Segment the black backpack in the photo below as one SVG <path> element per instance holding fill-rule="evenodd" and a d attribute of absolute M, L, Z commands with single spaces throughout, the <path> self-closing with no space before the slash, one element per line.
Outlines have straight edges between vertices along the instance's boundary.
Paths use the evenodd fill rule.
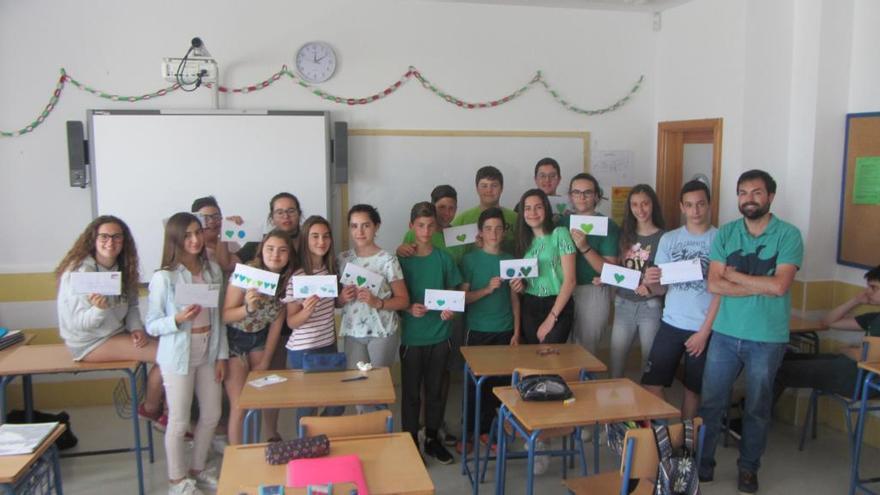
<path fill-rule="evenodd" d="M 664 424 L 654 424 L 653 428 L 658 450 L 659 462 L 657 478 L 653 495 L 699 495 L 700 493 L 695 444 L 695 427 L 692 420 L 683 420 L 684 436 L 684 445 L 679 449 L 673 449 L 669 436 L 668 427 Z"/>

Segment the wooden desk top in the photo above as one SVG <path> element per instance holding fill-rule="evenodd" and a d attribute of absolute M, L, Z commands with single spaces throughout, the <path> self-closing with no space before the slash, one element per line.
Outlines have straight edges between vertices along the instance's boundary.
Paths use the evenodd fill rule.
<path fill-rule="evenodd" d="M 285 377 L 288 381 L 259 388 L 245 385 L 239 400 L 240 409 L 257 409 L 369 404 L 392 404 L 397 400 L 388 368 L 376 368 L 367 373 L 368 379 L 355 381 L 343 382 L 342 379 L 359 376 L 363 373 L 356 370 L 329 372 L 306 373 L 300 370 L 270 370 L 249 372 L 247 382 L 267 375 L 274 374 Z"/>
<path fill-rule="evenodd" d="M 821 321 L 815 320 L 807 320 L 793 316 L 790 319 L 790 333 L 795 334 L 801 333 L 816 332 L 828 330 L 828 327 L 824 325 Z"/>
<path fill-rule="evenodd" d="M 862 362 L 858 363 L 859 367 L 871 373 L 880 374 L 880 362 Z"/>
<path fill-rule="evenodd" d="M 434 486 L 409 433 L 392 433 L 387 434 L 350 437 L 331 440 L 330 456 L 356 454 L 361 458 L 367 484 L 372 495 L 395 494 L 428 495 L 434 493 Z M 225 449 L 218 487 L 217 495 L 237 495 L 242 492 L 255 495 L 260 484 L 285 484 L 287 465 L 269 465 L 265 460 L 265 444 L 249 445 L 229 446 Z"/>
<path fill-rule="evenodd" d="M 621 379 L 595 380 L 568 384 L 575 396 L 575 402 L 567 405 L 557 401 L 549 402 L 523 401 L 517 391 L 512 387 L 494 387 L 493 392 L 528 430 L 581 426 L 597 423 L 601 424 L 633 420 L 676 418 L 682 415 L 679 410 L 655 396 L 649 393 L 645 389 L 626 378 Z"/>
<path fill-rule="evenodd" d="M 471 369 L 476 376 L 486 376 L 511 375 L 515 368 L 550 369 L 559 369 L 577 367 L 583 368 L 590 372 L 606 372 L 608 367 L 579 344 L 538 344 L 534 345 L 502 346 L 462 346 L 460 350 Z M 537 352 L 543 349 L 558 349 L 559 354 L 552 353 L 542 355 Z"/>
<path fill-rule="evenodd" d="M 53 431 L 48 435 L 34 452 L 26 455 L 6 456 L 0 456 L 0 483 L 15 483 L 22 477 L 36 460 L 45 453 L 45 452 L 66 429 L 66 427 L 63 423 L 59 423 Z"/>
<path fill-rule="evenodd" d="M 0 350 L 0 360 L 13 353 L 17 349 L 22 346 L 28 345 L 36 336 L 32 334 L 24 334 L 23 340 L 4 349 Z"/>
<path fill-rule="evenodd" d="M 15 347 L 14 351 L 0 359 L 0 376 L 67 372 L 71 373 L 88 371 L 134 369 L 140 364 L 136 361 L 119 361 L 95 363 L 91 362 L 74 362 L 70 353 L 64 344 L 51 344 L 47 345 L 28 345 Z"/>

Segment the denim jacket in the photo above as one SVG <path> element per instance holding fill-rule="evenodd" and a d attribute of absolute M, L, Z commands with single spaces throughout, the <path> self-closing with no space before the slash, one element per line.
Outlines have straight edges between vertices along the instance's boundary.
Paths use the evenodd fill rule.
<path fill-rule="evenodd" d="M 178 326 L 175 321 L 175 315 L 186 306 L 175 304 L 175 292 L 174 288 L 177 283 L 192 283 L 192 274 L 181 264 L 172 270 L 160 270 L 155 272 L 149 284 L 149 300 L 145 329 L 150 335 L 160 337 L 156 361 L 164 373 L 189 374 L 190 337 L 191 322 L 187 321 Z M 228 359 L 228 345 L 225 326 L 221 324 L 219 308 L 206 308 L 202 311 L 210 311 L 211 331 L 208 347 L 208 362 L 212 363 L 218 359 Z M 223 283 L 222 271 L 215 262 L 210 261 L 203 267 L 202 276 L 205 283 Z"/>

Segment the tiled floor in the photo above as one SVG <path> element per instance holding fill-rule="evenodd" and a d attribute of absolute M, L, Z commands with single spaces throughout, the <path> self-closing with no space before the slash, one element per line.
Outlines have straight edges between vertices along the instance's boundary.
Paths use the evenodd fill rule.
<path fill-rule="evenodd" d="M 760 474 L 761 493 L 786 495 L 846 493 L 850 459 L 845 436 L 837 431 L 820 428 L 818 440 L 809 442 L 804 452 L 797 451 L 798 431 L 790 425 L 774 423 Z M 136 473 L 133 455 L 129 453 L 103 456 L 62 459 L 64 490 L 66 494 L 136 494 Z M 128 445 L 130 441 L 130 422 L 117 419 L 113 407 L 102 407 L 69 409 L 73 428 L 80 440 L 79 449 L 110 448 Z M 716 482 L 701 487 L 705 495 L 736 494 L 736 449 L 719 447 L 717 456 Z M 438 494 L 460 494 L 469 492 L 469 487 L 458 463 L 448 466 L 440 465 L 428 458 L 428 468 Z M 147 492 L 151 494 L 167 493 L 165 465 L 161 434 L 156 434 L 156 462 L 151 465 L 145 462 Z M 548 472 L 536 478 L 536 494 L 566 493 L 560 484 L 561 460 L 554 459 Z M 512 461 L 508 469 L 507 493 L 514 494 L 524 493 L 524 461 Z M 460 384 L 452 390 L 447 412 L 448 422 L 457 425 Z M 863 467 L 876 467 L 875 475 L 880 475 L 880 450 L 868 447 L 864 453 Z M 617 462 L 607 449 L 602 448 L 602 470 L 613 469 Z M 283 432 L 289 436 L 293 431 L 290 411 L 282 413 Z M 490 472 L 480 493 L 494 493 L 494 472 Z"/>

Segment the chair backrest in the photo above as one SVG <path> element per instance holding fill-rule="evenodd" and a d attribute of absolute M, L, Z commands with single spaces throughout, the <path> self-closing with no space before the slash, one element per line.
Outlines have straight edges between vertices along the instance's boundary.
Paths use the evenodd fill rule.
<path fill-rule="evenodd" d="M 880 361 L 880 337 L 872 336 L 865 336 L 863 340 L 863 351 L 864 361 L 869 362 L 875 362 Z"/>
<path fill-rule="evenodd" d="M 547 374 L 555 374 L 561 376 L 565 382 L 576 382 L 586 380 L 586 371 L 579 367 L 568 367 L 570 368 L 552 369 L 524 368 L 515 368 L 513 376 L 513 384 L 518 383 L 519 379 L 527 376 Z"/>
<path fill-rule="evenodd" d="M 655 480 L 658 471 L 659 457 L 657 446 L 653 430 L 649 428 L 635 428 L 627 431 L 625 435 L 623 452 L 620 471 L 623 475 L 626 471 L 626 460 L 628 456 L 628 447 L 632 445 L 633 450 L 631 459 L 630 478 L 639 479 L 645 478 Z M 682 446 L 684 442 L 684 426 L 679 423 L 668 427 L 671 444 L 675 448 Z M 702 418 L 694 418 L 695 429 L 694 433 L 698 451 L 702 448 L 699 444 L 702 425 Z M 630 439 L 634 440 L 631 444 Z"/>
<path fill-rule="evenodd" d="M 299 431 L 300 437 L 324 434 L 330 438 L 387 433 L 391 433 L 393 425 L 392 420 L 392 414 L 390 410 L 380 410 L 359 415 L 355 415 L 328 417 L 304 417 L 300 419 Z"/>

